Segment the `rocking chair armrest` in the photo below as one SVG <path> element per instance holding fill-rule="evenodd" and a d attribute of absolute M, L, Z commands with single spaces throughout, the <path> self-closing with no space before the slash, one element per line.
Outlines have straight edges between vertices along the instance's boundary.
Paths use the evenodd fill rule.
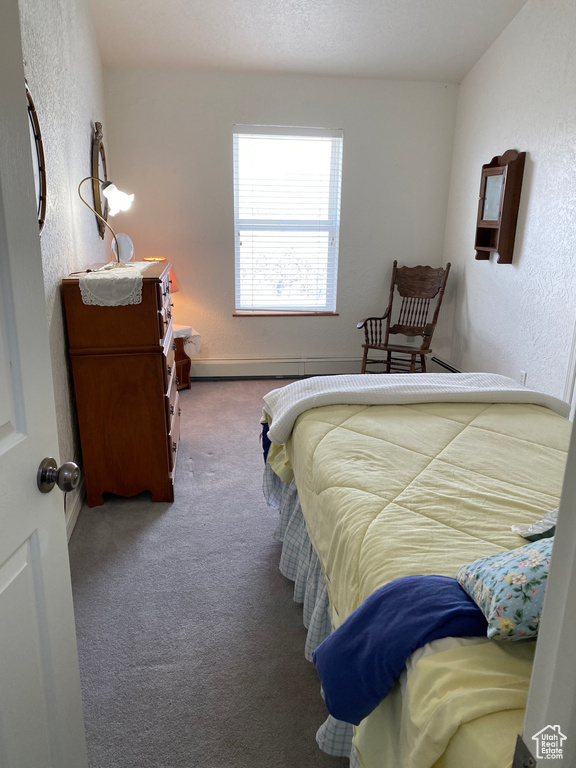
<path fill-rule="evenodd" d="M 365 327 L 366 323 L 370 321 L 381 321 L 387 318 L 389 314 L 389 309 L 388 307 L 382 317 L 367 317 L 360 321 L 357 325 L 357 329 L 361 329 Z"/>

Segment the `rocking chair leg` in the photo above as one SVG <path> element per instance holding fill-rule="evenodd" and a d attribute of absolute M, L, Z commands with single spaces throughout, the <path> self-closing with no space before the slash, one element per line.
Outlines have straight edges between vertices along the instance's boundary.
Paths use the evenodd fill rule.
<path fill-rule="evenodd" d="M 410 358 L 410 372 L 415 374 L 416 370 L 416 355 L 412 354 Z"/>
<path fill-rule="evenodd" d="M 391 352 L 387 352 L 387 357 L 385 365 L 385 373 L 390 373 L 391 367 L 391 356 L 392 358 Z"/>
<path fill-rule="evenodd" d="M 421 364 L 422 372 L 425 373 L 426 371 L 426 355 L 421 355 Z"/>
<path fill-rule="evenodd" d="M 368 351 L 367 347 L 366 349 L 365 347 L 362 361 L 361 372 L 363 375 L 366 371 L 366 364 Z"/>

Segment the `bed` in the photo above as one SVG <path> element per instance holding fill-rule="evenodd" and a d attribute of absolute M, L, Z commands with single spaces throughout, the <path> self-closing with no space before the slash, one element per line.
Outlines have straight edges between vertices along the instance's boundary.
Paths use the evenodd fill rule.
<path fill-rule="evenodd" d="M 473 563 L 491 564 L 530 544 L 511 528 L 535 523 L 559 504 L 570 431 L 567 405 L 558 399 L 532 391 L 507 378 L 489 374 L 427 374 L 369 375 L 321 377 L 296 382 L 270 392 L 264 399 L 265 497 L 280 513 L 277 536 L 283 543 L 280 570 L 295 582 L 295 599 L 303 604 L 308 635 L 305 652 L 320 670 L 323 649 L 337 647 L 337 638 L 349 638 L 370 601 L 389 599 L 389 590 L 416 586 L 421 591 L 413 600 L 404 593 L 404 605 L 383 602 L 379 628 L 407 626 L 418 612 L 410 608 L 436 599 L 435 578 L 458 590 L 479 611 L 473 592 L 466 595 L 454 579 Z M 317 742 L 329 754 L 350 756 L 351 765 L 372 768 L 506 768 L 511 765 L 516 737 L 521 731 L 535 645 L 534 632 L 514 643 L 510 638 L 490 639 L 477 622 L 460 636 L 429 634 L 421 627 L 422 643 L 413 649 L 413 634 L 407 639 L 410 650 L 378 704 L 354 710 L 354 679 L 362 687 L 375 663 L 359 671 L 349 649 L 331 662 L 350 694 L 343 693 L 338 681 L 321 675 L 330 715 L 318 731 Z M 382 644 L 394 639 L 396 631 L 387 641 L 378 635 L 378 665 L 389 653 Z M 347 722 L 334 716 L 343 711 Z"/>

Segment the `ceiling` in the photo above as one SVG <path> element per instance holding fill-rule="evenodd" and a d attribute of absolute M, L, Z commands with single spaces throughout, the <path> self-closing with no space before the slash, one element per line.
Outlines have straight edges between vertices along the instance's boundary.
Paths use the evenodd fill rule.
<path fill-rule="evenodd" d="M 528 0 L 88 0 L 93 13 L 100 52 L 105 66 L 171 67 L 207 70 L 309 74 L 428 81 L 459 82 Z"/>

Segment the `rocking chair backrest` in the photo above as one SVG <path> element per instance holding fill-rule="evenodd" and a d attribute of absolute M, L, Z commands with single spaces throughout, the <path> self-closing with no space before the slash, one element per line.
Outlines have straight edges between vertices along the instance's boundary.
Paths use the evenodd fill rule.
<path fill-rule="evenodd" d="M 399 333 L 408 336 L 423 336 L 422 350 L 429 347 L 441 304 L 450 267 L 450 263 L 444 268 L 434 268 L 426 266 L 406 267 L 397 268 L 397 261 L 394 261 L 389 300 L 389 306 L 384 339 L 385 344 L 389 344 L 389 335 Z M 400 307 L 397 317 L 393 318 L 393 307 L 395 295 L 395 288 L 401 300 Z M 436 299 L 432 320 L 428 323 L 428 316 L 433 298 Z"/>

